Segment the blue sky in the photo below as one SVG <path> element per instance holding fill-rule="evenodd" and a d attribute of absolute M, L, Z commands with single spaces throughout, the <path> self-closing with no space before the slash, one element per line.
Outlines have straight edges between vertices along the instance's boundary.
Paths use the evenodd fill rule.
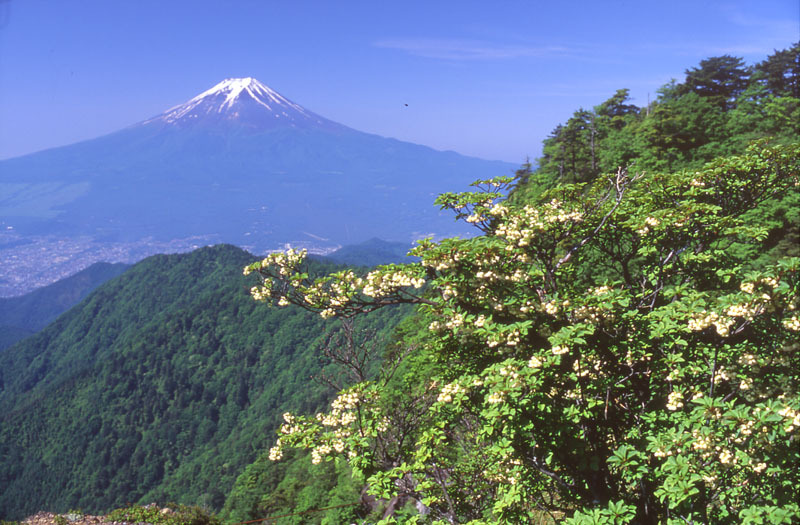
<path fill-rule="evenodd" d="M 150 117 L 184 101 L 228 77 L 253 76 L 294 101 L 326 117 L 357 129 L 478 157 L 518 162 L 540 154 L 542 140 L 579 107 L 594 107 L 620 88 L 630 88 L 634 103 L 643 106 L 659 87 L 710 56 L 733 54 L 752 64 L 800 39 L 800 0 L 670 1 L 404 1 L 140 0 L 0 0 L 0 159 L 96 137 Z"/>

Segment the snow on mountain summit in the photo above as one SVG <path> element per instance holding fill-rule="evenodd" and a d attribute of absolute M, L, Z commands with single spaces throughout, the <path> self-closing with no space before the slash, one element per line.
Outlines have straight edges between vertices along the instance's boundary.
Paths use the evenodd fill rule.
<path fill-rule="evenodd" d="M 319 116 L 288 99 L 252 77 L 226 79 L 184 103 L 174 107 L 156 117 L 144 122 L 146 124 L 158 122 L 182 126 L 189 125 L 230 123 L 260 130 L 281 127 L 343 129 L 343 126 Z"/>
<path fill-rule="evenodd" d="M 184 112 L 189 109 L 210 100 L 212 106 L 224 95 L 224 99 L 217 109 L 217 113 L 231 109 L 240 96 L 248 96 L 269 110 L 274 111 L 270 103 L 278 107 L 287 106 L 301 113 L 306 114 L 305 109 L 287 99 L 252 77 L 234 78 L 224 80 L 208 90 L 195 97 L 185 104 L 174 109 L 182 108 Z M 175 118 L 180 118 L 180 113 Z"/>

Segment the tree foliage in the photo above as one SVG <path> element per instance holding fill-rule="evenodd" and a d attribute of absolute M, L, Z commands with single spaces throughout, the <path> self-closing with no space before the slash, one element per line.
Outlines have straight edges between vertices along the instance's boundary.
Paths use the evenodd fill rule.
<path fill-rule="evenodd" d="M 769 225 L 754 221 L 752 214 L 780 196 L 799 192 L 800 146 L 772 146 L 759 142 L 740 155 L 721 158 L 697 170 L 632 175 L 621 169 L 613 176 L 584 183 L 558 185 L 525 204 L 503 199 L 510 178 L 478 182 L 475 192 L 441 195 L 439 203 L 482 231 L 477 238 L 421 242 L 414 252 L 420 263 L 380 267 L 362 277 L 346 271 L 315 281 L 302 271 L 303 254 L 274 255 L 245 268 L 264 278 L 253 290 L 255 298 L 297 304 L 327 316 L 347 316 L 395 303 L 416 303 L 427 327 L 412 345 L 416 361 L 399 379 L 363 381 L 341 392 L 328 412 L 310 416 L 287 414 L 270 458 L 278 460 L 288 447 L 308 449 L 315 463 L 343 456 L 376 494 L 385 498 L 410 496 L 425 504 L 425 519 L 454 523 L 486 521 L 527 523 L 545 514 L 579 523 L 789 522 L 800 518 L 794 496 L 797 483 L 799 413 L 797 333 L 800 259 L 790 257 L 756 268 L 733 247 L 761 244 L 769 235 Z"/>
<path fill-rule="evenodd" d="M 323 407 L 335 390 L 309 377 L 319 375 L 330 366 L 319 351 L 340 328 L 300 309 L 277 309 L 266 313 L 249 299 L 241 268 L 255 257 L 233 246 L 216 246 L 185 254 L 150 257 L 94 291 L 91 295 L 38 334 L 0 353 L 0 516 L 18 519 L 42 509 L 63 512 L 76 507 L 97 513 L 132 502 L 163 504 L 172 501 L 220 510 L 239 475 L 267 446 L 285 411 L 312 411 Z M 359 320 L 354 329 L 376 333 L 376 340 L 383 340 L 404 312 L 386 309 Z M 343 268 L 328 262 L 312 261 L 308 270 L 317 275 Z"/>
<path fill-rule="evenodd" d="M 778 51 L 753 67 L 745 66 L 741 58 L 725 55 L 704 60 L 696 67 L 688 69 L 683 82 L 672 81 L 661 88 L 653 101 L 642 108 L 632 104 L 627 89 L 617 90 L 613 96 L 592 109 L 579 109 L 567 122 L 558 125 L 544 142 L 542 158 L 533 179 L 538 187 L 551 187 L 558 183 L 588 182 L 601 174 L 614 173 L 619 167 L 666 172 L 686 168 L 698 168 L 715 157 L 739 153 L 752 141 L 766 137 L 785 142 L 800 141 L 800 43 L 789 49 Z M 528 192 L 538 192 L 537 187 L 529 186 Z"/>

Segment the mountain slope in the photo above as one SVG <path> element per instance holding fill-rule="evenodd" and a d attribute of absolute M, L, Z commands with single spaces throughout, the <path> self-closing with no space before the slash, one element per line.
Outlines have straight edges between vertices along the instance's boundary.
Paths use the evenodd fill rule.
<path fill-rule="evenodd" d="M 0 298 L 0 350 L 6 348 L 15 342 L 31 335 L 44 328 L 57 317 L 80 301 L 101 284 L 124 272 L 130 266 L 123 264 L 97 263 L 73 275 L 20 297 Z"/>
<path fill-rule="evenodd" d="M 342 264 L 357 266 L 373 266 L 396 263 L 400 264 L 414 262 L 419 259 L 406 255 L 414 245 L 408 243 L 394 242 L 388 242 L 377 238 L 373 238 L 358 244 L 345 246 L 329 254 L 324 258 Z"/>
<path fill-rule="evenodd" d="M 95 512 L 137 501 L 177 501 L 219 508 L 238 473 L 272 443 L 281 413 L 287 410 L 313 411 L 327 398 L 328 390 L 308 378 L 321 368 L 317 349 L 334 326 L 303 310 L 270 308 L 253 301 L 246 292 L 252 283 L 241 275 L 241 268 L 254 258 L 232 246 L 216 246 L 187 254 L 150 257 L 101 287 L 45 329 L 0 354 L 0 516 L 13 519 L 42 508 L 63 512 L 73 507 Z M 369 321 L 382 330 L 390 330 L 400 312 L 387 311 Z M 327 267 L 313 263 L 317 272 Z"/>
<path fill-rule="evenodd" d="M 176 108 L 115 133 L 100 138 L 0 162 L 0 213 L 7 223 L 28 235 L 54 232 L 64 236 L 81 234 L 130 239 L 148 237 L 167 239 L 199 235 L 264 250 L 288 242 L 331 246 L 362 241 L 373 236 L 404 241 L 430 233 L 445 235 L 458 232 L 450 215 L 440 215 L 432 204 L 437 193 L 464 187 L 475 179 L 512 173 L 512 164 L 486 161 L 356 131 L 316 115 L 253 79 L 228 79 Z"/>

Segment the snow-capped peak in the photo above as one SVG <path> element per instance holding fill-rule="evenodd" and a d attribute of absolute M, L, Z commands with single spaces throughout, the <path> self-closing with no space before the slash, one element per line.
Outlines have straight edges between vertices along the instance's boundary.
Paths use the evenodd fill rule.
<path fill-rule="evenodd" d="M 201 102 L 205 99 L 213 98 L 218 100 L 219 96 L 224 96 L 224 99 L 216 111 L 221 112 L 232 107 L 236 100 L 244 94 L 248 95 L 255 101 L 271 111 L 274 111 L 270 103 L 289 107 L 304 114 L 307 113 L 305 109 L 287 99 L 264 84 L 251 77 L 231 78 L 224 80 L 208 90 L 196 96 L 183 106 L 186 106 Z"/>
<path fill-rule="evenodd" d="M 330 129 L 343 127 L 313 113 L 288 99 L 252 77 L 226 79 L 191 99 L 185 103 L 174 107 L 162 114 L 145 122 L 145 124 L 157 122 L 180 125 L 210 124 L 224 122 L 241 125 L 253 129 L 264 129 L 280 127 L 322 127 Z"/>

